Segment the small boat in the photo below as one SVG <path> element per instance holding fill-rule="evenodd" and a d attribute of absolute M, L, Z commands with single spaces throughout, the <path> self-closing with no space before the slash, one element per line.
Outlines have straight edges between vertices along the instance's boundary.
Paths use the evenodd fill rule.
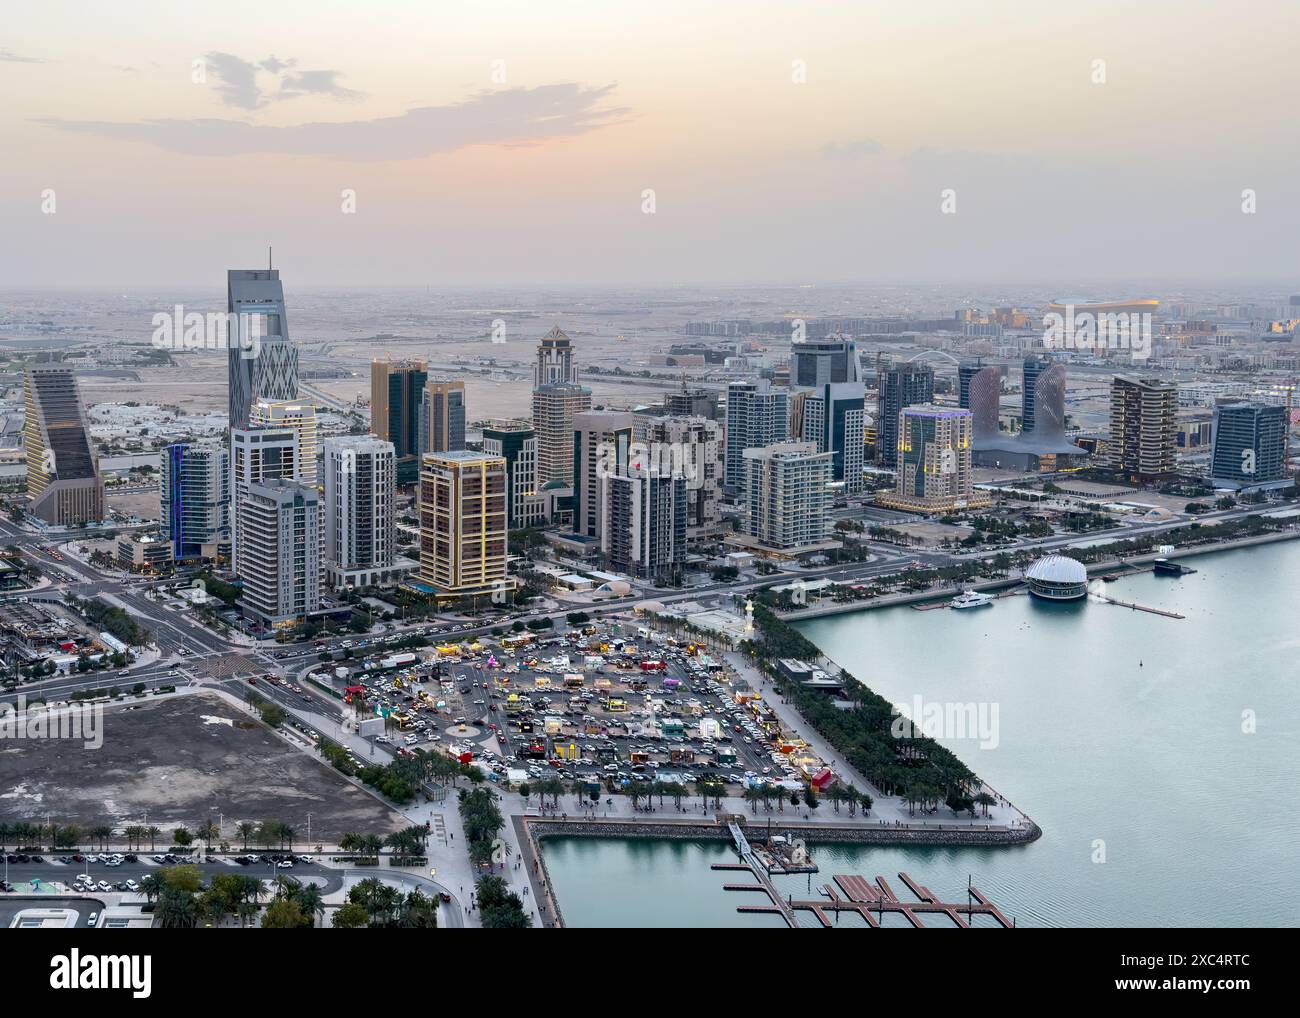
<path fill-rule="evenodd" d="M 964 591 L 949 602 L 949 607 L 956 609 L 967 609 L 987 606 L 992 604 L 995 599 L 991 594 L 973 591 Z"/>

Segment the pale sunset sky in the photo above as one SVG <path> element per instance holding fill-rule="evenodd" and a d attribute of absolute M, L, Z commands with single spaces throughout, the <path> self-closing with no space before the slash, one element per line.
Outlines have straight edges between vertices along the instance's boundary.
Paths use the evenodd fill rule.
<path fill-rule="evenodd" d="M 460 286 L 1116 279 L 1293 279 L 1300 184 L 1295 96 L 1300 95 L 1300 9 L 1292 2 L 980 2 L 976 0 L 661 2 L 294 0 L 200 4 L 127 0 L 97 4 L 46 1 L 6 7 L 0 27 L 0 133 L 0 281 L 9 286 L 166 286 L 209 282 L 227 267 L 263 264 L 268 243 L 298 284 Z M 956 214 L 941 212 L 943 190 L 955 191 Z M 341 212 L 344 189 L 355 191 L 355 214 Z M 1242 213 L 1243 190 L 1255 191 L 1255 213 Z M 643 213 L 643 190 L 654 189 L 655 212 Z M 45 190 L 54 191 L 54 214 L 42 210 Z"/>

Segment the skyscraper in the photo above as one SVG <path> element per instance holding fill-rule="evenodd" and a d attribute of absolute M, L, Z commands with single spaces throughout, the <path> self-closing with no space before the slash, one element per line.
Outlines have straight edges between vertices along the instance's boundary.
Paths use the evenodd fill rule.
<path fill-rule="evenodd" d="M 205 446 L 180 443 L 164 447 L 160 453 L 159 481 L 161 532 L 172 548 L 172 559 L 177 562 L 197 558 L 216 559 L 230 542 L 230 475 L 228 450 L 219 446 Z"/>
<path fill-rule="evenodd" d="M 919 511 L 943 511 L 987 504 L 989 499 L 974 488 L 972 471 L 973 419 L 970 410 L 932 405 L 918 404 L 901 410 L 895 494 L 878 499 L 884 504 Z"/>
<path fill-rule="evenodd" d="M 397 468 L 397 484 L 414 483 L 418 474 L 418 460 L 420 452 L 420 408 L 424 389 L 428 379 L 427 362 L 417 359 L 398 361 L 376 358 L 371 361 L 371 434 L 394 445 Z"/>
<path fill-rule="evenodd" d="M 419 446 L 422 453 L 460 450 L 465 448 L 466 408 L 464 382 L 460 380 L 451 381 L 428 379 L 421 398 L 420 415 L 420 435 Z"/>
<path fill-rule="evenodd" d="M 1037 424 L 1037 410 L 1035 396 L 1036 384 L 1041 373 L 1049 367 L 1048 363 L 1036 356 L 1032 355 L 1024 359 L 1022 369 L 1022 433 L 1034 432 Z"/>
<path fill-rule="evenodd" d="M 398 573 L 393 567 L 397 556 L 394 497 L 395 479 L 395 454 L 392 443 L 370 436 L 341 436 L 325 439 L 323 462 L 324 484 L 324 560 L 327 579 L 335 587 L 359 587 L 388 584 L 397 580 Z"/>
<path fill-rule="evenodd" d="M 277 629 L 300 623 L 320 607 L 321 556 L 319 502 L 315 488 L 278 478 L 251 484 L 245 497 L 237 505 L 236 538 L 244 606 L 263 623 Z"/>
<path fill-rule="evenodd" d="M 1234 488 L 1280 487 L 1290 483 L 1291 478 L 1287 471 L 1288 412 L 1285 406 L 1250 401 L 1217 406 L 1214 411 L 1213 450 L 1209 476 L 1214 486 Z"/>
<path fill-rule="evenodd" d="M 537 362 L 534 368 L 534 388 L 554 384 L 573 385 L 578 384 L 578 370 L 573 358 L 573 353 L 570 338 L 556 326 L 540 340 L 537 353 Z"/>
<path fill-rule="evenodd" d="M 603 475 L 621 472 L 628 462 L 634 430 L 633 413 L 617 411 L 586 411 L 573 416 L 573 451 L 574 533 L 600 539 L 603 519 L 601 503 L 602 491 L 600 480 Z"/>
<path fill-rule="evenodd" d="M 28 368 L 24 377 L 24 446 L 26 458 L 26 482 L 30 514 L 50 524 L 68 526 L 103 520 L 103 485 L 76 379 L 71 369 L 53 366 Z"/>
<path fill-rule="evenodd" d="M 739 493 L 744 483 L 746 469 L 743 454 L 746 449 L 760 448 L 784 441 L 789 435 L 790 394 L 786 389 L 773 386 L 768 379 L 731 382 L 727 390 L 724 489 L 729 493 Z"/>
<path fill-rule="evenodd" d="M 1111 384 L 1110 430 L 1103 460 L 1105 467 L 1140 483 L 1176 476 L 1175 442 L 1177 403 L 1177 386 L 1159 379 L 1116 376 Z"/>
<path fill-rule="evenodd" d="M 860 491 L 863 486 L 865 404 L 862 382 L 830 383 L 799 393 L 799 430 L 796 436 L 815 445 L 817 452 L 832 452 L 832 480 L 843 482 L 847 491 Z"/>
<path fill-rule="evenodd" d="M 934 398 L 934 374 L 932 369 L 924 364 L 910 362 L 891 366 L 880 371 L 878 378 L 879 406 L 877 457 L 882 464 L 891 467 L 896 467 L 900 417 L 903 408 L 916 404 L 930 404 Z"/>
<path fill-rule="evenodd" d="M 482 430 L 484 454 L 502 456 L 506 464 L 507 498 L 507 523 L 509 529 L 534 526 L 544 522 L 543 502 L 538 493 L 537 472 L 537 437 L 532 425 L 525 420 L 494 419 L 485 423 Z"/>
<path fill-rule="evenodd" d="M 959 408 L 971 409 L 969 390 L 971 380 L 979 371 L 984 370 L 980 361 L 976 360 L 964 360 L 959 364 L 958 373 Z"/>
<path fill-rule="evenodd" d="M 976 443 L 994 438 L 998 434 L 1001 405 L 1002 380 L 999 371 L 993 367 L 983 367 L 970 374 L 966 381 L 966 393 L 961 408 L 970 410 L 972 417 L 973 435 Z"/>
<path fill-rule="evenodd" d="M 425 454 L 422 458 L 418 502 L 420 525 L 420 580 L 432 588 L 437 597 L 448 598 L 482 595 L 504 596 L 514 585 L 507 575 L 506 463 L 503 457 L 464 451 Z"/>
<path fill-rule="evenodd" d="M 833 336 L 818 340 L 793 341 L 791 345 L 791 364 L 790 381 L 791 387 L 817 388 L 834 383 L 861 383 L 863 379 L 855 341 L 844 336 Z"/>
<path fill-rule="evenodd" d="M 278 269 L 228 270 L 228 307 L 231 328 L 237 330 L 236 335 L 228 337 L 228 402 L 229 428 L 234 429 L 248 427 L 251 404 L 260 398 L 276 401 L 298 399 L 298 351 L 290 339 L 283 291 Z"/>
<path fill-rule="evenodd" d="M 578 373 L 569 337 L 557 327 L 552 329 L 539 343 L 534 373 L 534 385 L 532 397 L 532 419 L 537 438 L 538 474 L 537 480 L 539 489 L 550 482 L 573 483 L 573 421 L 576 414 L 590 410 L 592 405 L 590 390 L 577 385 Z"/>

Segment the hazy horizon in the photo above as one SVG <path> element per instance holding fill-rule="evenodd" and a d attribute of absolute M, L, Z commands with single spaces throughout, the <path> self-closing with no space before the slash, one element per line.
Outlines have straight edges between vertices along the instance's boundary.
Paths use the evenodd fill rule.
<path fill-rule="evenodd" d="M 193 18 L 184 8 L 139 0 L 93 9 L 58 1 L 8 12 L 0 55 L 9 157 L 0 167 L 0 276 L 6 287 L 198 287 L 226 268 L 264 265 L 268 243 L 295 286 L 490 288 L 984 284 L 1021 279 L 1073 289 L 1082 281 L 1286 281 L 1294 276 L 1293 234 L 1300 223 L 1300 145 L 1291 126 L 1300 73 L 1293 58 L 1294 6 L 1265 1 L 1230 15 L 1208 3 L 980 4 L 877 5 L 736 3 L 499 3 L 490 10 L 396 2 L 230 3 Z"/>

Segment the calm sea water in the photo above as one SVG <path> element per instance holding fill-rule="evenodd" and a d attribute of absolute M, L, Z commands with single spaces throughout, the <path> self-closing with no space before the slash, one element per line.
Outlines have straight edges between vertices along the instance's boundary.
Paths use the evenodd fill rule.
<path fill-rule="evenodd" d="M 901 869 L 946 897 L 962 899 L 968 876 L 1019 924 L 1030 926 L 1281 926 L 1300 924 L 1300 635 L 1293 620 L 1300 594 L 1300 541 L 1189 559 L 1198 573 L 1178 579 L 1142 575 L 1098 587 L 1110 596 L 1185 614 L 1177 621 L 1098 602 L 1046 606 L 1021 595 L 973 612 L 878 610 L 811 621 L 800 627 L 824 652 L 891 700 L 998 704 L 998 746 L 981 750 L 975 740 L 942 740 L 1039 823 L 1045 835 L 1033 845 L 1000 849 L 903 849 L 833 845 L 813 846 L 821 872 L 812 878 L 814 888 L 837 872 L 894 878 Z M 733 911 L 750 896 L 720 890 L 736 876 L 710 871 L 709 863 L 733 858 L 726 844 L 570 838 L 547 841 L 547 860 L 566 921 L 572 926 L 752 926 L 769 920 Z M 789 890 L 806 895 L 807 877 L 790 877 Z"/>

